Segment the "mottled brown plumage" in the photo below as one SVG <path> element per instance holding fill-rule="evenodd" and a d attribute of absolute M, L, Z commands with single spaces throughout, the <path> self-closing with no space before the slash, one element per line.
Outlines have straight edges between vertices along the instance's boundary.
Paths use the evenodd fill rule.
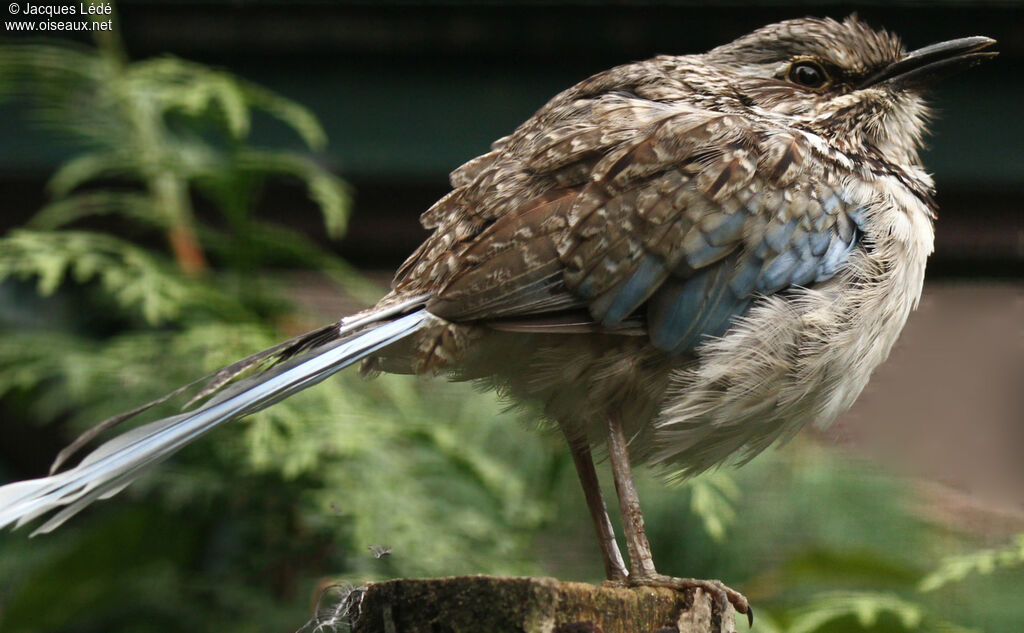
<path fill-rule="evenodd" d="M 611 581 L 705 588 L 750 615 L 746 599 L 717 582 L 661 577 L 654 569 L 630 472 L 629 460 L 653 462 L 674 473 L 694 474 L 727 461 L 748 459 L 809 422 L 826 424 L 850 406 L 891 347 L 920 294 L 926 260 L 932 249 L 933 185 L 917 158 L 927 116 L 920 89 L 936 77 L 985 59 L 988 38 L 955 40 L 907 53 L 896 37 L 850 18 L 842 22 L 809 18 L 772 24 L 702 55 L 664 56 L 603 71 L 558 95 L 509 135 L 451 174 L 452 191 L 423 214 L 423 225 L 434 232 L 398 270 L 391 291 L 375 308 L 230 366 L 214 376 L 205 396 L 255 365 L 295 360 L 230 387 L 191 413 L 154 423 L 102 447 L 75 470 L 0 488 L 0 501 L 13 499 L 13 510 L 0 510 L 0 527 L 69 505 L 43 528 L 50 529 L 96 497 L 115 493 L 144 468 L 215 425 L 272 403 L 362 357 L 370 370 L 449 375 L 490 385 L 511 401 L 533 409 L 559 427 L 570 443 Z M 607 446 L 623 516 L 632 569 L 624 568 L 597 484 L 590 448 Z"/>

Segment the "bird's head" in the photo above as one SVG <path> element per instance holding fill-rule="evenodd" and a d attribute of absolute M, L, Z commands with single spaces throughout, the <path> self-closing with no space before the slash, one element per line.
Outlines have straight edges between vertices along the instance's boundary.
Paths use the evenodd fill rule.
<path fill-rule="evenodd" d="M 745 107 L 793 119 L 793 123 L 825 137 L 837 147 L 858 153 L 870 149 L 899 164 L 915 164 L 929 114 L 921 91 L 936 80 L 997 54 L 981 50 L 995 42 L 987 37 L 971 37 L 944 42 L 907 52 L 897 37 L 883 30 L 875 31 L 853 16 L 841 22 L 830 19 L 802 18 L 769 25 L 703 55 L 706 65 L 716 69 Z"/>

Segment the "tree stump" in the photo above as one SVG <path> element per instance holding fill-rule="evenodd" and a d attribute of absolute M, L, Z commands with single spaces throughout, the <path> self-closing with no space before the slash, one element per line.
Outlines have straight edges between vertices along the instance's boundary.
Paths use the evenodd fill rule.
<path fill-rule="evenodd" d="M 561 582 L 552 578 L 513 578 L 474 576 L 433 579 L 402 579 L 372 584 L 361 589 L 350 611 L 353 633 L 735 633 L 734 611 L 730 606 L 724 614 L 710 597 L 700 591 L 681 593 L 662 588 L 615 588 L 576 582 Z"/>

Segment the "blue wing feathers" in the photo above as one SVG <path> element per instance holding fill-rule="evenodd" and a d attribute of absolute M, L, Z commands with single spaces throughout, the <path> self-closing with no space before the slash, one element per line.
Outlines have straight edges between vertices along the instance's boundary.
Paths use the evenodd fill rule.
<path fill-rule="evenodd" d="M 591 306 L 592 313 L 602 324 L 608 326 L 618 324 L 638 308 L 658 287 L 668 275 L 663 258 L 649 253 L 640 263 L 628 279 L 600 297 Z"/>
<path fill-rule="evenodd" d="M 739 239 L 749 216 L 747 212 L 740 211 L 730 214 L 722 213 L 714 214 L 711 219 L 701 222 L 705 240 L 712 246 L 720 247 L 734 242 Z"/>
<path fill-rule="evenodd" d="M 722 266 L 711 270 L 702 271 L 685 282 L 674 282 L 665 286 L 653 297 L 648 310 L 648 327 L 652 343 L 658 348 L 673 354 L 682 353 L 695 347 L 703 336 L 716 336 L 724 333 L 733 319 L 744 312 L 750 301 L 750 297 L 738 298 L 726 282 L 726 271 Z"/>
<path fill-rule="evenodd" d="M 765 294 L 777 291 L 790 284 L 791 276 L 800 263 L 799 255 L 792 249 L 779 254 L 764 267 L 756 287 L 760 293 Z"/>
<path fill-rule="evenodd" d="M 702 336 L 719 336 L 725 333 L 731 324 L 732 320 L 744 312 L 750 297 L 740 298 L 733 294 L 726 283 L 722 283 L 723 280 L 717 278 L 726 276 L 726 270 L 719 270 L 709 281 L 714 290 L 694 334 L 686 340 L 684 349 L 690 349 L 698 344 Z"/>
<path fill-rule="evenodd" d="M 730 287 L 735 295 L 739 297 L 745 297 L 753 293 L 764 262 L 761 258 L 751 255 L 740 262 L 730 282 Z"/>
<path fill-rule="evenodd" d="M 831 244 L 832 238 L 829 232 L 825 231 L 809 233 L 808 236 L 811 256 L 817 258 L 825 254 Z"/>
<path fill-rule="evenodd" d="M 687 280 L 671 276 L 653 296 L 647 305 L 648 328 L 652 342 L 656 347 L 670 353 L 682 353 L 693 349 L 705 337 L 722 335 L 734 321 L 745 313 L 757 295 L 766 295 L 782 291 L 789 287 L 825 281 L 835 276 L 859 242 L 863 233 L 864 207 L 828 216 L 847 200 L 840 192 L 834 192 L 821 205 L 826 212 L 809 224 L 822 226 L 819 230 L 806 230 L 799 219 L 783 221 L 776 216 L 762 228 L 760 239 L 745 237 L 746 248 L 708 265 L 700 266 L 712 253 L 730 246 L 728 241 L 717 247 L 710 242 L 721 243 L 722 235 L 741 235 L 745 225 L 735 218 L 750 215 L 747 210 L 715 219 L 705 224 L 714 237 L 704 233 L 702 241 L 693 236 L 688 246 L 697 250 L 687 253 L 686 261 L 698 271 Z"/>
<path fill-rule="evenodd" d="M 825 199 L 821 204 L 822 207 L 825 212 L 831 214 L 841 204 L 841 200 L 838 194 L 834 193 L 834 194 Z"/>
<path fill-rule="evenodd" d="M 813 257 L 804 255 L 797 266 L 792 272 L 790 276 L 790 284 L 798 286 L 803 286 L 815 280 L 817 275 L 818 261 Z"/>
<path fill-rule="evenodd" d="M 846 260 L 850 252 L 852 251 L 856 244 L 858 236 L 856 232 L 852 232 L 848 242 L 839 234 L 834 235 L 828 249 L 822 256 L 819 261 L 817 273 L 815 281 L 820 282 L 825 281 L 834 276 L 840 267 Z"/>
<path fill-rule="evenodd" d="M 574 292 L 588 302 L 592 317 L 604 326 L 613 326 L 643 310 L 653 345 L 671 354 L 684 353 L 698 346 L 705 337 L 723 335 L 737 318 L 743 316 L 757 297 L 784 291 L 788 288 L 826 281 L 836 275 L 860 240 L 865 218 L 865 207 L 853 208 L 846 190 L 823 188 L 814 193 L 796 192 L 788 197 L 779 192 L 762 192 L 752 195 L 742 205 L 738 200 L 728 209 L 704 209 L 698 221 L 671 236 L 664 228 L 665 239 L 679 240 L 673 249 L 662 240 L 642 241 L 623 250 L 630 230 L 608 227 L 615 237 L 610 239 L 598 264 L 585 274 Z M 667 228 L 689 216 L 679 209 L 675 220 L 663 223 Z M 620 279 L 606 286 L 609 276 L 620 275 Z M 614 263 L 623 268 L 616 273 Z M 634 261 L 620 261 L 625 256 Z"/>
<path fill-rule="evenodd" d="M 846 215 L 863 231 L 866 218 L 867 210 L 867 206 L 861 206 L 848 211 Z"/>
<path fill-rule="evenodd" d="M 686 259 L 687 263 L 694 269 L 706 267 L 725 256 L 736 248 L 735 244 L 723 246 L 714 246 L 706 243 L 695 251 L 687 254 Z"/>
<path fill-rule="evenodd" d="M 737 248 L 735 241 L 722 246 L 716 246 L 710 243 L 706 237 L 697 227 L 693 227 L 685 237 L 682 246 L 686 261 L 694 269 L 705 267 L 720 259 Z"/>
<path fill-rule="evenodd" d="M 783 223 L 775 221 L 771 222 L 765 232 L 763 237 L 764 243 L 768 246 L 776 253 L 781 253 L 787 250 L 790 246 L 790 241 L 799 224 L 798 219 L 793 219 Z"/>
<path fill-rule="evenodd" d="M 676 282 L 665 286 L 653 297 L 648 309 L 648 327 L 652 343 L 661 350 L 673 352 L 681 341 L 687 336 L 700 314 L 701 305 L 707 282 L 707 272 L 702 272 L 683 283 Z"/>

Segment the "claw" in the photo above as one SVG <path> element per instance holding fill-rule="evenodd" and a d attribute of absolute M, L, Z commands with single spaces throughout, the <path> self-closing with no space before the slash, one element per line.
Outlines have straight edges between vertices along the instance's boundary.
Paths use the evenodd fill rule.
<path fill-rule="evenodd" d="M 717 602 L 722 614 L 726 611 L 731 603 L 737 612 L 746 614 L 750 628 L 753 624 L 753 610 L 746 598 L 717 580 L 704 580 L 689 578 L 679 578 L 667 576 L 660 574 L 653 574 L 648 576 L 627 576 L 624 583 L 628 586 L 655 586 L 668 587 L 680 591 L 698 588 L 702 589 L 713 601 Z"/>

